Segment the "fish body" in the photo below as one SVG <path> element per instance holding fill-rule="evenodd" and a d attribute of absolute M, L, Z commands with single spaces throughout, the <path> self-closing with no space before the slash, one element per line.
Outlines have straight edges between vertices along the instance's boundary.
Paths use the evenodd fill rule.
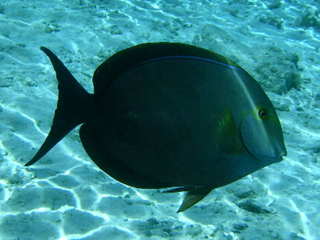
<path fill-rule="evenodd" d="M 77 125 L 82 124 L 80 131 L 81 142 L 91 159 L 106 173 L 122 183 L 139 188 L 174 188 L 168 192 L 187 191 L 186 197 L 178 211 L 183 211 L 199 201 L 213 189 L 233 182 L 255 171 L 273 163 L 279 162 L 286 153 L 281 126 L 273 105 L 259 84 L 242 68 L 224 57 L 210 51 L 190 45 L 175 43 L 146 43 L 118 52 L 99 66 L 93 76 L 94 94 L 87 93 L 57 57 L 48 48 L 41 48 L 49 57 L 56 71 L 59 84 L 59 100 L 51 130 L 45 142 L 32 160 L 26 164 L 30 165 L 38 160 Z"/>

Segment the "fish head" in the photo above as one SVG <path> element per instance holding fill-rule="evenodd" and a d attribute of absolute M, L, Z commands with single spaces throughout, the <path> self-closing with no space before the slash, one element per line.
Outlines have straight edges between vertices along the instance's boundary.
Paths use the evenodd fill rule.
<path fill-rule="evenodd" d="M 243 116 L 240 126 L 241 139 L 245 147 L 250 154 L 257 159 L 267 163 L 271 163 L 281 161 L 283 156 L 287 154 L 284 142 L 283 134 L 279 119 L 273 107 L 268 100 L 267 104 L 261 106 L 257 106 L 253 108 Z"/>

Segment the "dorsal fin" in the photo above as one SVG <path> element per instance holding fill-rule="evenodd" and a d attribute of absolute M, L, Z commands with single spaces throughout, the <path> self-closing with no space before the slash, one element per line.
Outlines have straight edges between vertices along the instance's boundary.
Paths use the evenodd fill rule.
<path fill-rule="evenodd" d="M 205 58 L 214 60 L 223 64 L 239 67 L 238 65 L 226 58 L 220 55 L 205 49 L 193 46 L 187 44 L 177 43 L 160 42 L 158 43 L 147 43 L 138 45 L 118 52 L 109 58 L 100 65 L 96 70 L 93 77 L 94 89 L 96 95 L 103 94 L 106 87 L 108 87 L 112 80 L 116 78 L 119 74 L 124 72 L 133 67 L 141 63 L 152 59 L 170 56 L 192 56 L 201 58 Z"/>

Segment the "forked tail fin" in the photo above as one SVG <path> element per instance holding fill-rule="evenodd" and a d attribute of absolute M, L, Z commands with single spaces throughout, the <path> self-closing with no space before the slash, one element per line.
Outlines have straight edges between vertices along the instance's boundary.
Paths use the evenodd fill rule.
<path fill-rule="evenodd" d="M 59 92 L 58 97 L 58 101 L 51 129 L 47 137 L 41 147 L 31 160 L 24 165 L 26 166 L 30 166 L 42 157 L 75 127 L 88 119 L 93 103 L 93 96 L 86 91 L 77 81 L 55 54 L 45 47 L 41 47 L 41 49 L 49 58 L 55 70 L 58 83 L 58 88 Z"/>

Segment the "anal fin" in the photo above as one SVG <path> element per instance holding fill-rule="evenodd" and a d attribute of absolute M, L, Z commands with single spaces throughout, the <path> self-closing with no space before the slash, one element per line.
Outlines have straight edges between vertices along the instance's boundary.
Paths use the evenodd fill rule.
<path fill-rule="evenodd" d="M 186 210 L 194 205 L 204 198 L 205 196 L 209 194 L 212 189 L 211 187 L 195 187 L 194 189 L 187 191 L 182 203 L 177 212 L 179 212 L 178 213 Z"/>

